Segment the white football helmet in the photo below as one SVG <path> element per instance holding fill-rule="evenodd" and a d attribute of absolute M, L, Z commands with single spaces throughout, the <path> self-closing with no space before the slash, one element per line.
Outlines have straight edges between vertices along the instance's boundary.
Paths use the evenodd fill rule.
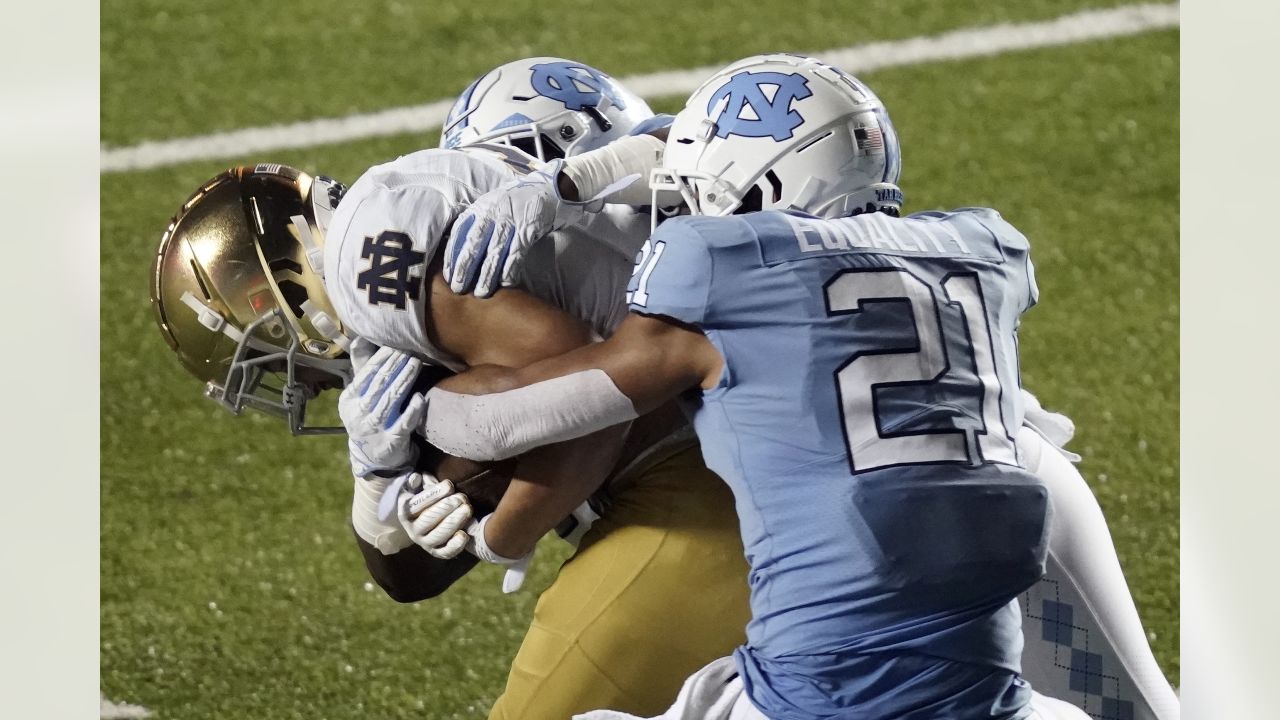
<path fill-rule="evenodd" d="M 511 145 L 543 161 L 571 156 L 601 147 L 628 134 L 638 124 L 654 115 L 642 98 L 627 90 L 605 73 L 585 64 L 560 58 L 540 57 L 519 60 L 502 65 L 480 77 L 465 89 L 447 115 L 439 147 L 454 148 L 485 142 Z"/>
<path fill-rule="evenodd" d="M 750 57 L 724 68 L 694 92 L 671 126 L 661 167 L 652 171 L 651 182 L 657 204 L 658 193 L 679 192 L 694 215 L 727 215 L 741 210 L 795 209 L 820 217 L 838 217 L 876 210 L 897 215 L 904 199 L 897 184 L 900 172 L 900 149 L 896 133 L 881 100 L 859 80 L 816 59 L 796 55 L 773 54 Z"/>

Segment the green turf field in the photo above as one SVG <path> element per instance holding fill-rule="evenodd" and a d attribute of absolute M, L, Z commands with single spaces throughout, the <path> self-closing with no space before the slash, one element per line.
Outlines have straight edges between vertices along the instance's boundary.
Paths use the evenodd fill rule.
<path fill-rule="evenodd" d="M 369 586 L 347 524 L 350 482 L 341 438 L 295 438 L 264 417 L 233 418 L 200 396 L 200 385 L 184 374 L 156 331 L 147 295 L 150 260 L 167 219 L 197 184 L 233 162 L 276 160 L 351 181 L 369 165 L 435 142 L 436 136 L 398 137 L 102 176 L 101 677 L 105 696 L 146 706 L 162 718 L 480 718 L 499 690 L 536 598 L 565 552 L 546 542 L 529 591 L 503 598 L 494 568 L 479 568 L 438 601 L 399 606 Z M 1135 597 L 1162 666 L 1178 683 L 1178 32 L 1168 32 L 866 74 L 892 113 L 904 147 L 903 184 L 910 209 L 993 205 L 1031 238 L 1042 299 L 1022 330 L 1024 385 L 1076 420 L 1083 471 L 1103 504 Z M 816 50 L 1008 20 L 1044 19 L 1073 9 L 1118 3 L 1009 0 L 975 3 L 889 2 L 763 2 L 751 12 L 663 1 L 640 8 L 572 2 L 506 3 L 224 3 L 188 11 L 158 0 L 110 0 L 102 4 L 102 136 L 111 146 L 425 102 L 453 95 L 487 67 L 522 55 L 555 54 L 580 58 L 616 75 L 721 62 L 778 48 Z M 653 107 L 674 112 L 682 98 L 669 98 Z"/>

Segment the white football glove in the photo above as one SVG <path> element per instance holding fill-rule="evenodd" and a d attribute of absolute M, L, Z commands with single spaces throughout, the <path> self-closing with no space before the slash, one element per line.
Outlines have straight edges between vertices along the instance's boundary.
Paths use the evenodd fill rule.
<path fill-rule="evenodd" d="M 426 409 L 425 399 L 421 394 L 409 399 L 423 362 L 407 354 L 390 348 L 381 348 L 364 364 L 340 395 L 339 413 L 348 435 L 349 452 L 353 473 L 360 478 L 376 472 L 384 474 L 407 471 L 416 459 L 417 451 L 411 439 L 414 429 L 421 425 Z"/>
<path fill-rule="evenodd" d="M 484 529 L 492 515 L 487 515 L 478 522 L 473 521 L 473 511 L 465 494 L 455 491 L 452 481 L 439 481 L 428 474 L 410 473 L 399 486 L 403 486 L 397 505 L 397 512 L 401 525 L 412 541 L 433 556 L 442 559 L 452 559 L 466 549 L 482 561 L 506 567 L 502 589 L 507 594 L 517 591 L 524 583 L 534 550 L 519 558 L 508 558 L 493 551 L 485 541 Z"/>
<path fill-rule="evenodd" d="M 523 260 L 530 247 L 551 233 L 581 221 L 587 212 L 599 212 L 603 205 L 603 198 L 633 183 L 640 176 L 630 175 L 610 185 L 588 201 L 576 202 L 563 199 L 559 194 L 558 179 L 564 160 L 554 160 L 530 175 L 509 182 L 481 196 L 457 217 L 445 248 L 443 274 L 453 292 L 460 294 L 471 292 L 479 298 L 489 297 L 502 286 L 514 286 L 520 274 Z"/>
<path fill-rule="evenodd" d="M 466 549 L 470 538 L 466 529 L 473 521 L 473 511 L 465 494 L 454 491 L 453 483 L 447 480 L 442 482 L 428 474 L 415 474 L 405 483 L 406 489 L 401 494 L 397 505 L 400 524 L 413 541 L 433 556 L 442 559 L 452 559 Z"/>

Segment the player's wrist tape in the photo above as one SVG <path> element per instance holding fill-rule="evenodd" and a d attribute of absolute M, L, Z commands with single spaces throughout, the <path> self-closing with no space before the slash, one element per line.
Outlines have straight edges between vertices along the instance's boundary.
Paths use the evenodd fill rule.
<path fill-rule="evenodd" d="M 356 476 L 354 488 L 351 519 L 353 528 L 359 538 L 374 547 L 384 555 L 394 554 L 412 545 L 413 541 L 394 517 L 388 521 L 379 508 L 380 501 L 391 485 L 398 486 L 402 483 L 394 479 L 376 478 L 366 479 Z"/>
<path fill-rule="evenodd" d="M 511 593 L 519 590 L 523 583 L 536 548 L 519 558 L 509 558 L 497 553 L 490 548 L 485 538 L 485 530 L 492 514 L 482 518 L 466 530 L 471 539 L 466 548 L 482 561 L 506 567 L 507 571 L 504 575 L 502 589 L 504 593 Z"/>
<path fill-rule="evenodd" d="M 666 143 L 650 135 L 640 135 L 622 138 L 602 147 L 565 160 L 561 170 L 576 186 L 580 198 L 594 198 L 602 195 L 612 183 L 631 175 L 638 175 L 640 179 L 648 178 L 651 170 L 660 163 Z M 609 202 L 633 205 L 648 205 L 652 198 L 646 182 L 633 182 L 624 187 L 604 196 Z"/>
<path fill-rule="evenodd" d="M 433 387 L 426 395 L 428 404 L 422 433 L 430 444 L 449 454 L 474 460 L 496 460 L 509 458 L 541 446 L 574 439 L 638 417 L 634 405 L 603 370 L 590 369 L 511 390 L 483 395 L 465 395 Z"/>

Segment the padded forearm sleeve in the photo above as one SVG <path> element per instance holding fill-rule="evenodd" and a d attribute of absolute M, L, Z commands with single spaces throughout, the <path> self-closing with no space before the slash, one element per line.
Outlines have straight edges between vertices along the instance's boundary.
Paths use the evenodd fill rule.
<path fill-rule="evenodd" d="M 428 442 L 448 454 L 480 461 L 510 458 L 541 446 L 577 438 L 638 417 L 633 403 L 602 369 L 589 369 L 508 391 L 483 395 L 467 395 L 434 388 L 427 394 L 428 407 L 422 431 Z"/>
<path fill-rule="evenodd" d="M 611 203 L 634 205 L 648 205 L 653 201 L 647 181 L 652 170 L 659 165 L 666 144 L 651 135 L 640 135 L 620 139 L 600 148 L 565 160 L 561 171 L 577 186 L 579 198 L 593 198 L 612 183 L 631 174 L 638 174 L 641 179 L 610 195 L 605 199 Z"/>

